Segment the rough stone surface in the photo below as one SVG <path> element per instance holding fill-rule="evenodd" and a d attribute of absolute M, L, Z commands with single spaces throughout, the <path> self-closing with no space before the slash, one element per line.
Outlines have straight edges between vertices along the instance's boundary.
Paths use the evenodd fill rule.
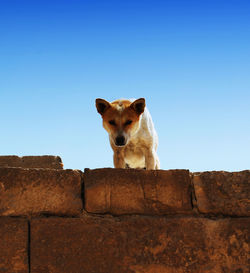
<path fill-rule="evenodd" d="M 192 213 L 191 198 L 191 187 L 189 173 L 187 170 L 172 170 L 166 171 L 162 170 L 152 171 L 129 169 L 100 169 L 90 170 L 86 169 L 84 173 L 85 197 L 85 209 L 89 212 L 95 213 L 128 214 L 165 214 L 188 213 Z"/>
<path fill-rule="evenodd" d="M 63 164 L 61 158 L 58 156 L 52 156 L 46 155 L 44 156 L 25 156 L 21 157 L 15 156 L 0 156 L 0 167 L 13 167 L 32 168 L 40 168 L 59 169 L 63 169 Z"/>
<path fill-rule="evenodd" d="M 223 172 L 225 171 L 217 172 L 216 171 L 212 172 L 194 173 L 193 180 L 198 209 L 202 213 L 206 213 L 227 215 L 244 216 L 250 216 L 250 171 L 232 172 Z"/>
<path fill-rule="evenodd" d="M 79 171 L 67 170 L 33 169 L 10 168 L 0 168 L 0 216 L 38 215 L 41 214 L 64 215 L 80 215 L 82 207 L 81 190 L 81 177 Z"/>
<path fill-rule="evenodd" d="M 209 273 L 213 272 L 220 273 L 249 273 L 249 230 L 250 222 L 249 218 L 218 219 L 214 220 L 202 218 L 189 217 L 183 218 L 128 216 L 120 217 L 86 217 L 80 218 L 55 218 L 35 219 L 31 221 L 31 272 L 38 273 L 67 273 L 71 272 L 78 273 L 156 273 Z"/>
<path fill-rule="evenodd" d="M 17 219 L 5 217 L 1 217 L 0 220 L 0 273 L 28 273 L 28 253 L 27 249 L 28 243 L 28 222 L 24 219 Z"/>

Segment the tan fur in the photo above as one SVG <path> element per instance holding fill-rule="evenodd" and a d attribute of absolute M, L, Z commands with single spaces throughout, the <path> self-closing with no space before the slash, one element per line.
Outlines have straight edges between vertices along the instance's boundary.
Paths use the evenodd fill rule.
<path fill-rule="evenodd" d="M 145 106 L 145 100 L 142 98 L 137 100 L 131 100 L 121 99 L 110 103 L 102 99 L 96 99 L 96 105 L 97 111 L 101 114 L 103 121 L 103 126 L 108 133 L 111 146 L 114 152 L 114 156 L 113 159 L 115 168 L 124 168 L 128 167 L 133 168 L 145 168 L 151 170 L 160 168 L 160 163 L 156 152 L 158 144 L 158 137 L 156 132 L 149 112 Z"/>

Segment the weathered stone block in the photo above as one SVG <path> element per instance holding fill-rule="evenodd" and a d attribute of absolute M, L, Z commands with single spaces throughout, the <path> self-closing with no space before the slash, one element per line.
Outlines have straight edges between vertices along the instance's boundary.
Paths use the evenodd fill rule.
<path fill-rule="evenodd" d="M 52 156 L 47 155 L 43 156 L 24 156 L 20 159 L 22 159 L 22 166 L 20 167 L 27 168 L 40 168 L 59 169 L 63 169 L 63 164 L 61 158 L 58 156 Z"/>
<path fill-rule="evenodd" d="M 28 243 L 28 225 L 27 220 L 23 219 L 10 218 L 6 217 L 1 217 L 0 220 L 0 272 L 7 273 L 28 273 L 28 249 L 27 251 Z"/>
<path fill-rule="evenodd" d="M 43 156 L 25 156 L 21 157 L 15 156 L 0 156 L 0 167 L 13 167 L 32 168 L 40 168 L 59 169 L 63 169 L 63 164 L 61 158 L 58 156 L 53 156 L 45 155 Z"/>
<path fill-rule="evenodd" d="M 191 190 L 189 172 L 186 170 L 171 170 L 167 171 L 161 170 L 153 171 L 129 169 L 98 169 L 92 170 L 86 169 L 84 173 L 85 201 L 85 209 L 89 212 L 95 213 L 128 214 L 159 214 L 192 213 L 191 198 Z"/>
<path fill-rule="evenodd" d="M 198 209 L 202 213 L 220 214 L 225 215 L 246 216 L 250 216 L 250 171 L 232 172 L 216 171 L 211 172 L 194 173 L 193 180 Z"/>
<path fill-rule="evenodd" d="M 0 167 L 21 167 L 21 158 L 17 156 L 13 155 L 11 156 L 0 156 Z"/>
<path fill-rule="evenodd" d="M 57 215 L 80 215 L 82 207 L 81 190 L 81 177 L 79 171 L 67 170 L 33 169 L 10 168 L 0 168 L 0 216 L 7 216 L 30 215 L 48 214 Z"/>
<path fill-rule="evenodd" d="M 78 273 L 94 272 L 99 273 L 184 273 L 209 273 L 214 272 L 218 273 L 249 272 L 249 230 L 250 220 L 246 218 L 211 220 L 203 218 L 188 217 L 184 218 L 167 218 L 142 216 L 116 217 L 86 217 L 79 219 L 55 218 L 31 220 L 31 272 L 38 273 L 67 273 L 71 272 Z"/>

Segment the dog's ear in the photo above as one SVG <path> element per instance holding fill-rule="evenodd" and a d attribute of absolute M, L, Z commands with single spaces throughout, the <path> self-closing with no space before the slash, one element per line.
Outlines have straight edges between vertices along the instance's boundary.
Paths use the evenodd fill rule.
<path fill-rule="evenodd" d="M 134 109 L 135 112 L 139 115 L 143 113 L 145 108 L 145 99 L 143 98 L 141 98 L 136 100 L 131 104 L 130 108 L 131 106 L 133 110 Z"/>
<path fill-rule="evenodd" d="M 97 100 L 96 98 L 96 106 L 98 113 L 100 113 L 102 115 L 104 114 L 106 110 L 110 107 L 110 103 L 103 99 L 98 98 Z"/>

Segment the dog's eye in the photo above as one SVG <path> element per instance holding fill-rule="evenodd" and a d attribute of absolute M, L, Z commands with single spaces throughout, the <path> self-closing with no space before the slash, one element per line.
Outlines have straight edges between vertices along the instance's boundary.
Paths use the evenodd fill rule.
<path fill-rule="evenodd" d="M 109 123 L 111 125 L 115 126 L 116 124 L 114 120 L 110 120 Z"/>
<path fill-rule="evenodd" d="M 125 125 L 130 125 L 132 122 L 132 120 L 127 120 L 125 123 Z"/>

